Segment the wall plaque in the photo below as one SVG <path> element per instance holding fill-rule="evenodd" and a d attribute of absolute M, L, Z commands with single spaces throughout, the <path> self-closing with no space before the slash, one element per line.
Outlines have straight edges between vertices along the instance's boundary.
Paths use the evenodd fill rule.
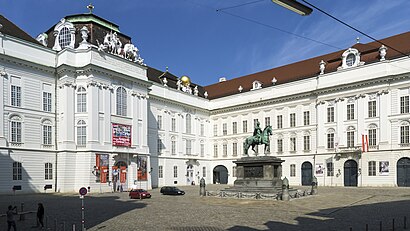
<path fill-rule="evenodd" d="M 244 166 L 244 177 L 247 178 L 263 178 L 263 166 Z"/>

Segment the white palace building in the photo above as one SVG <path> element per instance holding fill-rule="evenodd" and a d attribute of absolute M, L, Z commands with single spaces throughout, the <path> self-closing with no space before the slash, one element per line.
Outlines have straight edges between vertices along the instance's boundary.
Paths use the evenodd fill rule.
<path fill-rule="evenodd" d="M 271 124 L 274 133 L 270 137 L 270 150 L 265 151 L 261 145 L 256 153 L 249 149 L 249 156 L 261 155 L 275 156 L 283 159 L 282 176 L 287 177 L 291 185 L 311 185 L 312 176 L 316 176 L 320 186 L 371 186 L 410 187 L 410 39 L 410 32 L 366 44 L 357 43 L 343 50 L 230 80 L 221 77 L 219 82 L 209 86 L 197 86 L 186 76 L 178 77 L 166 70 L 157 70 L 146 64 L 130 37 L 121 33 L 117 25 L 91 13 L 67 16 L 34 39 L 0 14 L 0 193 L 57 192 L 75 192 L 81 187 L 89 187 L 92 192 L 107 192 L 118 189 L 139 188 L 150 189 L 167 185 L 190 185 L 204 178 L 207 183 L 233 184 L 236 177 L 234 161 L 244 156 L 243 141 L 253 134 L 255 123 L 259 120 L 261 128 Z"/>

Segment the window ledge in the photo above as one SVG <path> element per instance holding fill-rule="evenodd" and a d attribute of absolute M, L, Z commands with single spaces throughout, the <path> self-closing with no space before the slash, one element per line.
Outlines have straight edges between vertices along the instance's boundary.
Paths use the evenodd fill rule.
<path fill-rule="evenodd" d="M 21 142 L 10 142 L 10 145 L 16 147 L 20 147 L 24 144 Z"/>

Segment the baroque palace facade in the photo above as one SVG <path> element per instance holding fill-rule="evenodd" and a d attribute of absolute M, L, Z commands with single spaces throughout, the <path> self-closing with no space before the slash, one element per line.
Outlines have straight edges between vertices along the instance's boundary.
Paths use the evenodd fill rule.
<path fill-rule="evenodd" d="M 165 185 L 192 185 L 203 177 L 207 183 L 232 184 L 236 178 L 234 161 L 244 156 L 243 141 L 252 134 L 258 121 L 262 129 L 269 125 L 273 128 L 269 149 L 265 150 L 260 145 L 256 153 L 250 150 L 249 155 L 271 155 L 284 159 L 282 175 L 287 177 L 291 185 L 309 185 L 314 175 L 321 186 L 410 186 L 410 77 L 410 42 L 410 32 L 380 40 L 384 45 L 374 42 L 366 44 L 358 43 L 344 50 L 230 80 L 221 77 L 219 82 L 209 86 L 200 86 L 191 82 L 188 76 L 177 77 L 167 70 L 161 71 L 146 65 L 130 37 L 121 33 L 117 25 L 90 13 L 67 16 L 35 39 L 0 15 L 0 161 L 0 193 L 23 192 L 71 192 L 87 186 L 93 191 L 105 192 L 125 188 L 153 188 Z"/>

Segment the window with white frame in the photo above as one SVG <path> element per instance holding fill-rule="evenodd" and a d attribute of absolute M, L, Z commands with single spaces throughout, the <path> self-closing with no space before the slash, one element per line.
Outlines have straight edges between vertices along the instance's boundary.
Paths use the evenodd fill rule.
<path fill-rule="evenodd" d="M 310 135 L 304 135 L 304 151 L 309 151 L 310 149 Z"/>
<path fill-rule="evenodd" d="M 218 133 L 217 124 L 214 124 L 213 129 L 214 136 L 218 136 Z"/>
<path fill-rule="evenodd" d="M 87 111 L 87 98 L 86 89 L 83 87 L 79 87 L 77 91 L 77 112 L 82 113 Z"/>
<path fill-rule="evenodd" d="M 291 113 L 290 116 L 290 127 L 295 127 L 296 125 L 296 114 L 295 113 Z"/>
<path fill-rule="evenodd" d="M 53 178 L 53 172 L 52 163 L 45 163 L 45 180 L 52 180 Z"/>
<path fill-rule="evenodd" d="M 186 116 L 186 132 L 187 134 L 191 134 L 191 116 L 192 115 L 188 114 Z"/>
<path fill-rule="evenodd" d="M 238 152 L 237 146 L 237 142 L 234 142 L 232 146 L 233 150 L 232 149 L 233 156 L 237 156 Z"/>
<path fill-rule="evenodd" d="M 203 167 L 202 170 L 202 177 L 204 177 L 205 179 L 206 175 L 206 167 Z"/>
<path fill-rule="evenodd" d="M 162 153 L 162 149 L 163 145 L 162 143 L 162 139 L 158 138 L 157 141 L 157 153 L 160 154 Z"/>
<path fill-rule="evenodd" d="M 52 105 L 52 96 L 50 92 L 43 92 L 43 111 L 50 112 L 51 112 L 52 108 L 51 109 Z"/>
<path fill-rule="evenodd" d="M 237 134 L 237 122 L 233 122 L 232 125 L 232 132 L 233 134 Z"/>
<path fill-rule="evenodd" d="M 11 135 L 11 139 L 10 139 L 12 143 L 22 143 L 22 119 L 18 116 L 14 116 L 10 119 Z"/>
<path fill-rule="evenodd" d="M 22 163 L 20 162 L 13 162 L 13 180 L 22 180 Z"/>
<path fill-rule="evenodd" d="M 296 137 L 290 137 L 290 151 L 294 151 L 292 152 L 296 151 Z"/>
<path fill-rule="evenodd" d="M 214 144 L 214 157 L 218 157 L 218 145 L 216 144 Z"/>
<path fill-rule="evenodd" d="M 157 115 L 157 128 L 160 130 L 162 130 L 162 116 L 161 115 Z"/>
<path fill-rule="evenodd" d="M 296 168 L 295 164 L 291 164 L 290 167 L 290 177 L 295 177 L 296 175 Z"/>
<path fill-rule="evenodd" d="M 191 155 L 192 153 L 192 140 L 188 140 L 187 138 L 186 143 L 186 155 Z"/>
<path fill-rule="evenodd" d="M 347 120 L 353 120 L 355 119 L 354 112 L 354 104 L 348 104 L 347 107 Z"/>
<path fill-rule="evenodd" d="M 63 18 L 64 19 L 61 19 L 59 23 L 55 26 L 53 35 L 54 34 L 56 36 L 54 45 L 52 49 L 57 51 L 61 51 L 63 49 L 67 47 L 74 48 L 75 40 L 75 33 L 76 31 L 74 27 L 73 23 L 69 22 Z"/>
<path fill-rule="evenodd" d="M 227 135 L 227 123 L 223 123 L 223 135 Z"/>
<path fill-rule="evenodd" d="M 265 127 L 270 125 L 270 117 L 265 117 Z"/>
<path fill-rule="evenodd" d="M 277 128 L 279 129 L 283 128 L 283 116 L 282 115 L 278 115 L 277 118 Z"/>
<path fill-rule="evenodd" d="M 327 162 L 326 164 L 327 176 L 334 176 L 334 166 L 333 162 Z"/>
<path fill-rule="evenodd" d="M 52 127 L 51 122 L 47 120 L 48 121 L 43 122 L 42 131 L 43 129 L 43 145 L 52 145 Z"/>
<path fill-rule="evenodd" d="M 227 157 L 227 145 L 225 142 L 223 145 L 223 157 Z"/>
<path fill-rule="evenodd" d="M 11 85 L 11 105 L 17 107 L 21 107 L 21 86 Z"/>
<path fill-rule="evenodd" d="M 77 123 L 77 146 L 85 146 L 86 144 L 87 138 L 86 127 L 87 129 L 86 124 L 84 120 L 79 120 Z"/>
<path fill-rule="evenodd" d="M 368 176 L 376 176 L 376 161 L 369 161 L 368 164 Z"/>
<path fill-rule="evenodd" d="M 330 149 L 334 149 L 335 147 L 335 131 L 333 129 L 329 129 L 327 133 L 327 148 Z"/>
<path fill-rule="evenodd" d="M 173 166 L 173 177 L 176 178 L 178 177 L 178 166 Z"/>
<path fill-rule="evenodd" d="M 176 119 L 175 118 L 171 118 L 171 131 L 174 132 L 176 131 Z"/>
<path fill-rule="evenodd" d="M 405 123 L 400 126 L 400 144 L 409 144 L 409 125 L 406 123 Z"/>
<path fill-rule="evenodd" d="M 247 120 L 244 120 L 243 123 L 242 129 L 243 127 L 243 133 L 247 133 L 248 132 L 247 125 Z"/>
<path fill-rule="evenodd" d="M 172 137 L 171 140 L 171 153 L 172 155 L 176 155 L 176 142 L 175 137 Z"/>
<path fill-rule="evenodd" d="M 63 27 L 60 31 L 58 35 L 58 41 L 60 45 L 61 49 L 63 49 L 67 47 L 71 44 L 71 34 L 70 29 L 66 28 L 68 27 Z"/>
<path fill-rule="evenodd" d="M 377 139 L 376 128 L 373 124 L 373 126 L 370 126 L 368 132 L 368 140 L 369 138 L 368 142 L 369 146 L 376 146 L 377 144 Z"/>
<path fill-rule="evenodd" d="M 368 103 L 368 117 L 376 117 L 376 101 L 374 100 L 370 101 Z"/>
<path fill-rule="evenodd" d="M 127 92 L 125 88 L 123 87 L 118 87 L 116 91 L 116 114 L 122 116 L 127 116 Z"/>
<path fill-rule="evenodd" d="M 309 111 L 305 111 L 304 114 L 304 123 L 305 127 L 306 125 L 310 125 L 310 112 Z"/>
<path fill-rule="evenodd" d="M 160 165 L 158 167 L 158 178 L 163 178 L 163 167 L 164 166 Z"/>
<path fill-rule="evenodd" d="M 327 122 L 334 122 L 335 120 L 335 109 L 332 105 L 332 107 L 328 107 L 327 110 Z"/>
<path fill-rule="evenodd" d="M 204 128 L 204 124 L 200 124 L 200 135 L 203 136 L 204 136 L 204 131 L 205 133 Z"/>
<path fill-rule="evenodd" d="M 401 97 L 400 98 L 400 112 L 401 114 L 408 113 L 409 113 L 409 96 L 403 96 Z"/>
<path fill-rule="evenodd" d="M 347 130 L 347 147 L 349 148 L 353 148 L 355 144 L 354 143 L 355 133 L 355 129 L 353 127 L 349 127 Z"/>
<path fill-rule="evenodd" d="M 278 153 L 282 153 L 283 151 L 283 138 L 282 140 L 281 138 L 277 140 L 277 151 Z"/>
<path fill-rule="evenodd" d="M 203 141 L 201 141 L 200 146 L 200 156 L 203 157 L 204 157 L 205 151 L 205 143 L 204 145 Z"/>

